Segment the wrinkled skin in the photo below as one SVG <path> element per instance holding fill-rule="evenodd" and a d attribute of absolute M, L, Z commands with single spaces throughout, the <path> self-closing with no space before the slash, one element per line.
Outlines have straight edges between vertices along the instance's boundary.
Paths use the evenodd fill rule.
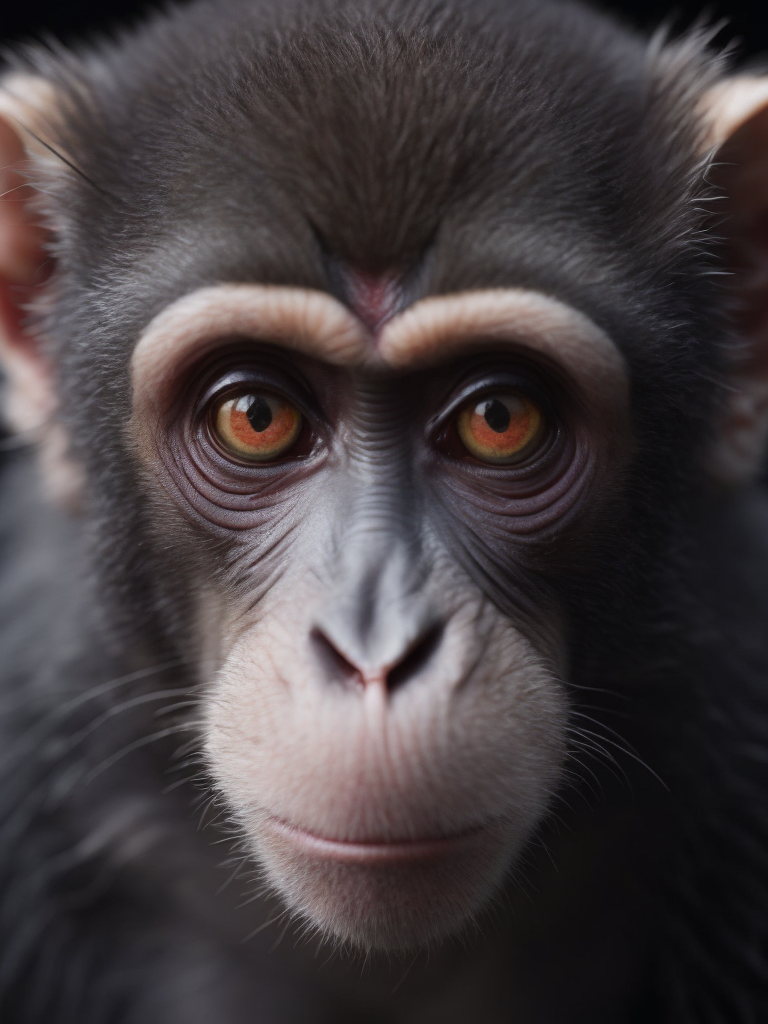
<path fill-rule="evenodd" d="M 288 3 L 198 0 L 118 39 L 65 57 L 36 50 L 17 58 L 0 92 L 0 166 L 20 201 L 0 206 L 0 354 L 7 379 L 6 415 L 31 450 L 7 455 L 1 537 L 8 561 L 0 602 L 4 659 L 0 823 L 0 1017 L 11 1024 L 226 1024 L 340 1021 L 745 1024 L 765 1015 L 765 850 L 766 506 L 760 476 L 766 431 L 763 260 L 768 91 L 762 79 L 728 80 L 697 39 L 648 48 L 646 42 L 575 4 Z M 248 455 L 270 437 L 270 457 Z"/>

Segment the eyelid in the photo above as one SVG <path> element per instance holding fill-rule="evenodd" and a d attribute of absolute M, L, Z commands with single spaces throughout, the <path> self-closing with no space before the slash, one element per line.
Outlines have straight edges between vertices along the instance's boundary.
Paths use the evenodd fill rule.
<path fill-rule="evenodd" d="M 538 387 L 526 376 L 508 371 L 477 378 L 459 388 L 451 397 L 441 410 L 427 421 L 427 431 L 431 435 L 440 431 L 469 401 L 480 398 L 485 394 L 495 391 L 503 392 L 505 391 L 518 392 L 529 398 L 539 406 L 546 417 L 551 418 L 555 415 L 551 401 L 542 388 Z"/>
<path fill-rule="evenodd" d="M 203 389 L 196 403 L 198 417 L 205 416 L 215 402 L 219 401 L 227 392 L 244 391 L 263 391 L 278 395 L 295 406 L 311 425 L 318 423 L 327 423 L 327 418 L 312 392 L 293 381 L 286 374 L 270 372 L 255 367 L 233 369 L 221 376 L 215 377 L 212 383 Z"/>

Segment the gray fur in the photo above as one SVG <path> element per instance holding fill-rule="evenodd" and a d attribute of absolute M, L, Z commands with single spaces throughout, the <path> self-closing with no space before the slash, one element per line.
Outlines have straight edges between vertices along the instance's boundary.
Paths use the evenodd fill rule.
<path fill-rule="evenodd" d="M 697 39 L 656 47 L 575 3 L 486 0 L 471 2 L 202 0 L 155 18 L 140 30 L 73 54 L 36 48 L 13 59 L 54 79 L 66 97 L 56 137 L 79 171 L 42 182 L 56 234 L 55 302 L 45 321 L 73 449 L 88 471 L 87 516 L 78 522 L 41 506 L 24 453 L 7 455 L 2 480 L 4 580 L 0 603 L 4 714 L 0 723 L 0 1019 L 6 1024 L 224 1024 L 358 1020 L 693 1024 L 752 1024 L 768 1014 L 768 821 L 765 814 L 768 528 L 764 493 L 713 496 L 700 457 L 720 395 L 725 299 L 716 280 L 720 243 L 701 206 L 709 194 L 694 104 L 721 70 Z M 333 262 L 407 271 L 412 297 L 494 285 L 536 287 L 584 309 L 620 345 L 632 370 L 638 448 L 623 508 L 610 510 L 584 556 L 556 545 L 529 568 L 543 586 L 556 588 L 570 615 L 574 637 L 572 683 L 606 744 L 631 745 L 669 789 L 624 753 L 615 753 L 630 786 L 596 760 L 566 796 L 562 832 L 553 818 L 527 856 L 528 895 L 511 879 L 505 910 L 463 949 L 449 945 L 431 962 L 387 971 L 342 961 L 327 969 L 287 939 L 269 956 L 283 920 L 244 946 L 239 943 L 270 911 L 237 911 L 241 881 L 216 894 L 225 877 L 216 823 L 199 833 L 195 783 L 170 789 L 174 780 L 197 775 L 194 709 L 156 718 L 155 710 L 196 689 L 184 592 L 189 564 L 217 558 L 216 542 L 186 535 L 158 544 L 122 432 L 130 407 L 127 364 L 136 337 L 158 311 L 190 289 L 222 281 L 294 284 L 338 292 Z M 479 579 L 492 579 L 503 608 L 510 567 L 449 507 L 445 524 Z M 139 746 L 159 725 L 180 730 Z M 550 847 L 564 874 L 550 872 L 543 847 Z"/>

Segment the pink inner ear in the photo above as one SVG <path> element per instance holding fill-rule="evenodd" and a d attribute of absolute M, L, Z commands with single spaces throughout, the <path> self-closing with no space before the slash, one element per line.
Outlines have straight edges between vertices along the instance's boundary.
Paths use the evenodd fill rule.
<path fill-rule="evenodd" d="M 724 279 L 733 296 L 733 323 L 735 342 L 730 353 L 730 380 L 732 391 L 722 418 L 722 429 L 713 452 L 712 468 L 716 477 L 728 485 L 753 481 L 761 471 L 764 462 L 768 429 L 768 96 L 762 82 L 753 106 L 737 123 L 716 154 L 709 177 L 723 198 L 716 212 L 721 216 L 714 229 L 726 239 L 729 277 Z"/>
<path fill-rule="evenodd" d="M 351 269 L 346 273 L 347 303 L 368 329 L 375 333 L 382 327 L 385 322 L 393 317 L 402 306 L 402 293 L 397 275 L 391 272 L 378 275 Z"/>
<path fill-rule="evenodd" d="M 26 173 L 30 165 L 20 128 L 12 118 L 4 119 L 0 115 L 0 360 L 8 385 L 4 398 L 4 413 L 15 429 L 21 431 L 34 430 L 51 418 L 55 405 L 48 364 L 40 348 L 39 340 L 28 327 L 28 310 L 42 289 L 50 273 L 45 245 L 46 233 L 32 201 L 37 193 L 28 183 Z"/>
<path fill-rule="evenodd" d="M 726 234 L 733 274 L 730 284 L 735 290 L 735 321 L 739 334 L 749 347 L 741 352 L 739 361 L 747 372 L 764 376 L 768 367 L 768 107 L 762 107 L 738 127 L 719 150 L 712 171 L 712 180 L 725 196 L 722 211 L 725 215 L 721 228 Z"/>
<path fill-rule="evenodd" d="M 753 369 L 759 369 L 764 374 L 768 373 L 768 209 L 755 214 L 752 223 L 745 222 L 741 227 L 739 240 L 732 244 L 734 252 L 734 272 L 743 276 L 739 289 L 740 305 L 735 319 L 741 335 L 751 346 L 749 362 Z"/>
<path fill-rule="evenodd" d="M 29 201 L 33 196 L 33 188 L 26 183 L 24 172 L 27 165 L 27 159 L 22 142 L 13 126 L 0 119 L 0 281 L 7 285 L 32 285 L 37 279 L 38 271 L 44 259 L 43 247 L 44 235 L 43 229 L 30 217 Z"/>

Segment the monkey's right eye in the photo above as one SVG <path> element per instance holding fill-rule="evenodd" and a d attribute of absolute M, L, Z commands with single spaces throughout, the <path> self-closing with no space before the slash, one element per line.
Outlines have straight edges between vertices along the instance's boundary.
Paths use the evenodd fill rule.
<path fill-rule="evenodd" d="M 213 436 L 225 453 L 239 460 L 254 463 L 267 463 L 283 458 L 289 455 L 301 436 L 304 418 L 299 410 L 284 398 L 272 392 L 257 390 L 250 390 L 226 395 L 213 405 L 210 423 Z"/>

